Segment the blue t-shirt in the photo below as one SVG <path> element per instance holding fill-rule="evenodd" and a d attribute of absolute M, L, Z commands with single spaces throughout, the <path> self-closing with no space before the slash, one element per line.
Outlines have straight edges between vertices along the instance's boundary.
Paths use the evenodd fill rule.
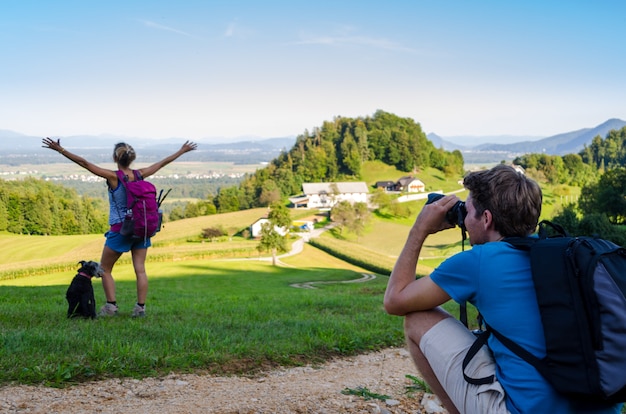
<path fill-rule="evenodd" d="M 446 260 L 431 274 L 431 279 L 458 303 L 469 302 L 478 308 L 489 325 L 539 358 L 545 357 L 545 340 L 534 290 L 528 253 L 516 249 L 506 242 L 491 242 L 481 245 L 477 245 Z M 558 394 L 536 370 L 503 345 L 492 335 L 487 342 L 496 362 L 496 375 L 507 394 L 507 407 L 511 413 L 574 413 L 578 412 L 591 413 L 619 413 L 621 404 L 601 408 L 586 409 Z"/>

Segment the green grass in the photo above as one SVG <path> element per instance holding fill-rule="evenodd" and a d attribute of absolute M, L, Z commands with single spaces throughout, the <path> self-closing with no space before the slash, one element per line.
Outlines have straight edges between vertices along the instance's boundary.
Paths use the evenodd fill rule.
<path fill-rule="evenodd" d="M 445 177 L 444 173 L 439 170 L 432 168 L 427 168 L 423 171 L 415 173 L 411 172 L 403 172 L 398 170 L 393 166 L 387 165 L 380 161 L 365 161 L 361 169 L 361 177 L 371 188 L 378 181 L 397 181 L 399 178 L 410 175 L 414 176 L 422 181 L 425 185 L 428 192 L 441 190 L 445 192 L 456 190 L 463 187 L 458 182 L 462 176 L 449 178 Z"/>
<path fill-rule="evenodd" d="M 28 278 L 4 282 L 0 294 L 0 328 L 2 341 L 0 357 L 0 383 L 43 383 L 55 386 L 106 377 L 140 377 L 162 375 L 171 372 L 202 372 L 249 375 L 268 367 L 320 362 L 333 355 L 349 355 L 403 344 L 402 319 L 387 315 L 382 308 L 382 300 L 387 278 L 383 277 L 364 283 L 324 285 L 316 289 L 296 289 L 289 284 L 311 281 L 342 281 L 361 278 L 358 272 L 333 267 L 337 260 L 329 257 L 330 267 L 325 267 L 317 251 L 320 267 L 311 269 L 279 268 L 257 260 L 239 261 L 194 261 L 153 265 L 149 270 L 151 278 L 146 318 L 133 319 L 129 316 L 134 300 L 134 281 L 130 265 L 119 266 L 116 277 L 121 316 L 91 320 L 66 320 L 64 295 L 70 275 L 49 276 L 45 281 Z M 94 289 L 102 297 L 100 283 L 96 281 Z"/>
<path fill-rule="evenodd" d="M 198 236 L 203 228 L 222 225 L 232 236 L 266 213 L 267 208 L 168 222 L 154 239 L 147 265 L 150 282 L 146 319 L 132 319 L 129 315 L 135 300 L 135 282 L 129 255 L 124 255 L 114 270 L 121 316 L 94 320 L 66 320 L 65 292 L 80 259 L 98 261 L 104 240 L 102 235 L 36 237 L 0 234 L 0 333 L 0 385 L 18 383 L 62 386 L 83 381 L 112 377 L 145 377 L 177 372 L 252 375 L 265 368 L 323 362 L 333 356 L 357 354 L 386 347 L 403 345 L 402 318 L 387 315 L 383 310 L 382 301 L 388 275 L 424 202 L 410 202 L 411 214 L 406 219 L 376 215 L 362 236 L 325 233 L 319 240 L 353 259 L 348 263 L 307 244 L 302 254 L 281 259 L 286 267 L 275 267 L 259 259 L 255 241 L 234 237 L 222 242 L 201 242 Z M 422 251 L 417 273 L 425 276 L 446 257 L 461 250 L 461 237 L 458 228 L 430 236 Z M 315 289 L 299 289 L 289 286 L 296 283 L 358 280 L 368 269 L 366 259 L 383 269 L 376 279 L 362 283 L 317 284 Z M 434 174 L 423 178 L 429 188 L 451 191 L 459 188 L 457 183 Z M 563 202 L 553 188 L 546 187 L 543 217 L 549 217 Z M 94 280 L 98 305 L 104 302 L 99 280 Z M 443 307 L 457 316 L 459 306 L 448 302 Z M 475 319 L 475 309 L 470 307 L 470 323 Z M 397 171 L 388 171 L 390 178 L 397 176 Z"/>

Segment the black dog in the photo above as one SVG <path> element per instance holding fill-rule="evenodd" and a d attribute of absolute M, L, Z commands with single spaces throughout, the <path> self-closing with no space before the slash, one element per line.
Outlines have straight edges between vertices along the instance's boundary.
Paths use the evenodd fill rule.
<path fill-rule="evenodd" d="M 88 318 L 96 318 L 96 303 L 91 279 L 94 277 L 102 277 L 103 270 L 98 262 L 90 261 L 80 261 L 79 263 L 81 266 L 77 274 L 73 279 L 66 293 L 66 298 L 68 302 L 67 318 L 79 317 Z"/>

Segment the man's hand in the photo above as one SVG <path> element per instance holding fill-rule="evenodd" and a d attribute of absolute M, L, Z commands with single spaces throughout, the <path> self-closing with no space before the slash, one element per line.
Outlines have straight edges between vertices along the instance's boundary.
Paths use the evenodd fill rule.
<path fill-rule="evenodd" d="M 452 228 L 455 226 L 446 220 L 446 214 L 460 199 L 454 195 L 448 195 L 430 204 L 426 204 L 417 217 L 411 231 L 413 232 L 417 232 L 422 236 L 421 239 L 424 240 L 427 235 L 436 233 L 443 230 Z"/>

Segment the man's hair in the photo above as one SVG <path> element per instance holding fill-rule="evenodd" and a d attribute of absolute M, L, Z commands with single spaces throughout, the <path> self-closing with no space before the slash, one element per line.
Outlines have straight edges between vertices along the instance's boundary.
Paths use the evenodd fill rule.
<path fill-rule="evenodd" d="M 520 237 L 527 236 L 535 231 L 541 211 L 542 199 L 542 193 L 538 184 L 510 166 L 500 164 L 488 170 L 469 173 L 464 179 L 464 187 L 470 191 L 473 204 L 478 218 L 486 209 L 491 212 L 493 218 L 495 230 L 505 237 L 511 237 L 516 236 Z"/>
<path fill-rule="evenodd" d="M 122 142 L 115 145 L 114 149 L 113 158 L 114 162 L 118 163 L 123 167 L 129 167 L 131 163 L 135 160 L 136 156 L 135 152 L 132 146 Z"/>

